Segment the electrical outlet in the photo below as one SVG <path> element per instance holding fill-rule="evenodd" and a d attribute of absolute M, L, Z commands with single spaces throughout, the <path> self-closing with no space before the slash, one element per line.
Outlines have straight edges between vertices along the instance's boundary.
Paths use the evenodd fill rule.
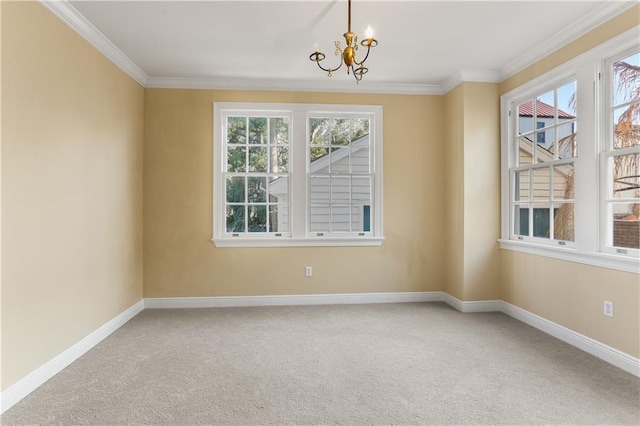
<path fill-rule="evenodd" d="M 307 277 L 311 277 L 313 272 L 311 266 L 306 266 L 305 271 L 305 276 Z"/>
<path fill-rule="evenodd" d="M 611 301 L 604 300 L 603 308 L 604 310 L 603 314 L 608 317 L 614 317 L 614 303 Z"/>

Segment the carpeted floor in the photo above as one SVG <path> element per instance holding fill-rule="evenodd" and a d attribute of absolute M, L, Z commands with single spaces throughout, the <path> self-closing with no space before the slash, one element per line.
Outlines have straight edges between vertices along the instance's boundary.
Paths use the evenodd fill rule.
<path fill-rule="evenodd" d="M 2 425 L 27 424 L 402 424 L 640 424 L 640 379 L 500 313 L 462 314 L 440 303 L 199 309 L 179 310 L 146 310 L 0 417 Z"/>

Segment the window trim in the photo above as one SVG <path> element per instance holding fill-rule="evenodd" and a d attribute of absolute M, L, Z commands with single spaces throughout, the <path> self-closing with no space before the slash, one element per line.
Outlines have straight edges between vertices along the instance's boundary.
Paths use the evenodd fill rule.
<path fill-rule="evenodd" d="M 212 240 L 216 247 L 286 247 L 361 246 L 380 246 L 384 240 L 383 227 L 383 168 L 382 161 L 383 147 L 382 106 L 367 105 L 312 104 L 298 103 L 213 102 L 213 190 L 212 223 L 213 235 Z M 289 234 L 280 236 L 255 234 L 249 235 L 245 234 L 230 238 L 224 230 L 224 220 L 216 220 L 220 215 L 224 218 L 225 181 L 219 178 L 223 173 L 222 129 L 223 116 L 231 111 L 242 113 L 266 111 L 269 115 L 272 111 L 291 113 L 289 150 L 290 156 L 289 169 L 290 183 L 289 219 L 290 221 Z M 370 131 L 370 145 L 373 152 L 371 163 L 373 179 L 370 205 L 374 216 L 371 225 L 372 231 L 360 236 L 354 234 L 318 236 L 309 233 L 307 216 L 308 212 L 307 166 L 308 160 L 308 114 L 344 114 L 351 115 L 362 113 L 372 116 Z"/>
<path fill-rule="evenodd" d="M 636 26 L 611 39 L 502 95 L 501 100 L 501 236 L 498 241 L 501 249 L 538 255 L 585 264 L 640 274 L 640 258 L 629 255 L 614 254 L 602 251 L 602 203 L 601 198 L 602 184 L 600 176 L 601 163 L 599 159 L 605 148 L 599 145 L 603 142 L 604 118 L 601 112 L 596 113 L 596 106 L 603 106 L 603 84 L 597 84 L 598 75 L 603 77 L 602 68 L 605 61 L 614 56 L 611 52 L 621 53 L 638 45 L 637 34 L 640 26 Z M 510 168 L 513 163 L 513 149 L 510 143 L 515 117 L 509 117 L 509 110 L 514 101 L 542 91 L 573 76 L 579 81 L 593 78 L 594 84 L 582 88 L 578 82 L 577 95 L 579 99 L 588 99 L 578 104 L 577 116 L 582 118 L 580 126 L 580 137 L 581 143 L 575 163 L 577 173 L 578 163 L 592 162 L 596 171 L 595 176 L 584 176 L 576 182 L 574 201 L 576 215 L 575 232 L 575 245 L 541 244 L 537 241 L 523 241 L 511 239 L 511 173 Z M 578 229 L 596 229 L 599 231 L 580 236 Z M 590 215 L 577 214 L 587 209 L 595 209 L 595 213 Z"/>

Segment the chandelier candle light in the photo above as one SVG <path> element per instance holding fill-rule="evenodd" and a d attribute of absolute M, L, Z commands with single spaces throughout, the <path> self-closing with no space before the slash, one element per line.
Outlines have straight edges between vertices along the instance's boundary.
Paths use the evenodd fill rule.
<path fill-rule="evenodd" d="M 368 72 L 368 68 L 363 65 L 367 59 L 371 48 L 377 46 L 378 42 L 373 37 L 373 30 L 369 25 L 365 34 L 365 38 L 360 44 L 367 49 L 365 57 L 360 61 L 356 61 L 356 53 L 358 49 L 358 38 L 356 34 L 351 31 L 351 0 L 348 0 L 348 31 L 343 34 L 346 42 L 346 47 L 342 50 L 340 41 L 335 41 L 335 55 L 339 55 L 342 57 L 339 65 L 335 68 L 325 68 L 319 63 L 325 59 L 325 54 L 318 51 L 317 43 L 315 46 L 315 52 L 310 55 L 310 60 L 316 62 L 319 68 L 326 72 L 330 78 L 335 71 L 341 68 L 343 64 L 347 66 L 347 74 L 352 73 L 358 85 L 364 74 Z"/>

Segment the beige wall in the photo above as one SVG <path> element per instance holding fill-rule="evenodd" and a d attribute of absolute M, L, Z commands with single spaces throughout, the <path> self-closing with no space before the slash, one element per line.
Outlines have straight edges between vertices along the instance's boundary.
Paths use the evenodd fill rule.
<path fill-rule="evenodd" d="M 446 94 L 444 98 L 446 119 L 445 160 L 446 165 L 444 178 L 445 192 L 445 209 L 446 213 L 445 228 L 445 280 L 444 291 L 460 300 L 464 298 L 464 165 L 464 85 L 460 84 Z"/>
<path fill-rule="evenodd" d="M 142 153 L 144 90 L 38 2 L 2 2 L 2 254 L 2 390 L 7 388 L 140 300 L 142 296 Z"/>
<path fill-rule="evenodd" d="M 502 299 L 636 357 L 640 356 L 640 317 L 640 295 L 638 275 L 532 255 L 501 250 L 501 289 Z M 499 94 L 503 94 L 522 84 L 625 31 L 640 24 L 640 6 L 636 6 L 500 84 Z M 609 318 L 602 316 L 604 299 L 613 301 L 615 306 L 615 318 Z"/>
<path fill-rule="evenodd" d="M 315 93 L 147 89 L 145 94 L 144 193 L 144 297 L 257 295 L 370 292 L 438 291 L 443 289 L 444 261 L 443 243 L 445 214 L 442 205 L 444 197 L 444 122 L 443 96 L 367 95 Z M 214 101 L 333 103 L 382 105 L 384 109 L 384 227 L 386 239 L 381 247 L 331 248 L 216 248 L 212 242 L 212 118 Z M 313 278 L 303 277 L 306 264 L 314 267 Z"/>
<path fill-rule="evenodd" d="M 623 272 L 544 257 L 503 250 L 501 254 L 502 268 L 502 299 L 522 308 L 636 357 L 640 355 L 639 305 L 640 295 L 639 280 L 637 274 Z M 603 300 L 614 301 L 614 318 L 604 317 L 603 312 Z"/>
<path fill-rule="evenodd" d="M 499 299 L 499 283 L 500 253 L 497 241 L 500 235 L 500 149 L 498 85 L 490 83 L 463 83 L 464 89 L 464 268 L 464 301 Z"/>
<path fill-rule="evenodd" d="M 446 221 L 445 262 L 445 291 L 463 301 L 499 299 L 499 250 L 497 245 L 500 229 L 500 195 L 499 191 L 500 169 L 500 150 L 498 85 L 489 83 L 462 83 L 445 95 L 446 133 L 446 186 L 445 203 L 447 215 Z"/>

